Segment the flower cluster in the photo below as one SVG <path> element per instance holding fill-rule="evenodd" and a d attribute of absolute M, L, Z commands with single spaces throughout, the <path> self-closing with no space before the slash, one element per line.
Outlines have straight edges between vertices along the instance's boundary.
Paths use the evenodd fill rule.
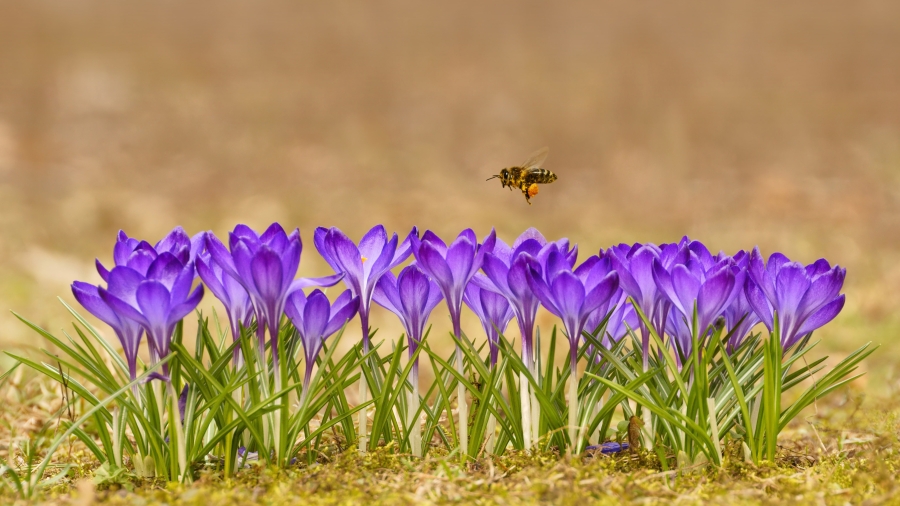
<path fill-rule="evenodd" d="M 804 371 L 789 370 L 810 347 L 809 335 L 836 317 L 843 308 L 845 270 L 822 259 L 805 266 L 777 252 L 765 260 L 759 250 L 712 254 L 704 244 L 685 237 L 674 244 L 618 244 L 579 260 L 579 249 L 567 239 L 550 241 L 531 228 L 507 245 L 493 230 L 481 239 L 469 228 L 447 243 L 433 232 L 413 229 L 402 239 L 378 224 L 355 242 L 336 227 L 315 229 L 314 246 L 334 273 L 316 278 L 297 278 L 303 248 L 300 233 L 275 223 L 261 233 L 240 224 L 224 240 L 207 231 L 191 237 L 178 227 L 155 245 L 120 234 L 113 250 L 113 267 L 96 262 L 102 285 L 74 281 L 72 292 L 82 306 L 113 329 L 123 348 L 125 361 L 118 360 L 120 377 L 130 376 L 133 400 L 124 411 L 105 412 L 118 432 L 113 460 L 120 466 L 127 443 L 119 417 L 150 407 L 153 414 L 127 423 L 150 424 L 136 434 L 157 432 L 175 443 L 176 453 L 149 440 L 136 442 L 136 454 L 172 464 L 168 475 L 184 477 L 191 465 L 219 445 L 228 473 L 236 469 L 234 441 L 249 440 L 255 454 L 279 465 L 290 465 L 303 451 L 312 460 L 323 430 L 339 430 L 363 452 L 390 441 L 421 458 L 437 440 L 465 459 L 481 453 L 552 446 L 575 454 L 608 439 L 613 416 L 625 414 L 629 443 L 633 443 L 632 422 L 643 421 L 641 444 L 647 449 L 656 444 L 721 464 L 721 435 L 733 429 L 745 432 L 745 453 L 755 462 L 775 458 L 777 437 L 784 423 L 822 395 L 851 380 L 856 364 L 874 350 L 867 345 L 846 358 L 784 410 L 780 394 L 823 368 L 816 360 Z M 179 339 L 179 322 L 199 305 L 206 288 L 224 305 L 229 331 L 213 330 L 201 314 L 196 352 L 190 354 Z M 553 351 L 543 360 L 537 318 L 540 307 L 555 316 L 568 346 L 566 366 L 557 369 Z M 427 321 L 443 300 L 449 313 L 455 356 L 446 359 L 431 348 Z M 369 324 L 373 303 L 398 316 L 406 337 L 387 346 L 375 342 Z M 359 314 L 361 334 L 352 349 L 335 356 L 329 340 Z M 77 348 L 53 341 L 90 370 L 107 367 Z M 472 339 L 472 329 L 462 329 L 464 305 L 479 318 L 485 339 Z M 435 378 L 423 396 L 419 388 L 419 361 L 424 356 Z M 139 371 L 138 348 L 146 334 L 150 356 L 147 371 Z M 514 318 L 519 330 L 519 353 L 504 334 Z M 121 389 L 111 374 L 84 374 L 111 382 L 102 388 L 109 393 Z M 347 289 L 329 296 L 321 289 L 343 282 Z M 358 383 L 359 397 L 347 398 L 345 389 Z M 557 328 L 550 332 L 550 349 L 555 350 Z M 152 376 L 165 382 L 137 385 Z M 181 424 L 198 423 L 192 430 L 183 430 Z M 214 419 L 218 434 L 207 431 Z"/>
<path fill-rule="evenodd" d="M 463 302 L 479 317 L 488 340 L 491 362 L 496 364 L 498 338 L 514 316 L 521 335 L 523 360 L 533 362 L 533 334 L 539 305 L 560 319 L 570 345 L 570 360 L 573 367 L 585 332 L 593 335 L 602 325 L 603 334 L 596 337 L 607 347 L 634 330 L 641 335 L 645 361 L 651 332 L 667 337 L 678 357 L 682 358 L 718 324 L 726 326 L 729 349 L 736 348 L 758 322 L 778 331 L 784 350 L 835 318 L 846 300 L 840 292 L 847 271 L 822 259 L 805 266 L 775 252 L 765 261 L 758 249 L 732 255 L 711 253 L 702 243 L 684 238 L 676 244 L 619 244 L 577 263 L 578 249 L 565 239 L 550 243 L 535 229 L 526 230 L 510 247 L 492 232 L 480 243 L 472 230 L 465 230 L 449 246 L 430 230 L 420 237 L 415 227 L 402 242 L 379 225 L 366 233 L 357 245 L 337 228 L 318 228 L 314 235 L 316 249 L 336 273 L 332 276 L 295 279 L 303 249 L 298 229 L 289 234 L 276 222 L 261 234 L 240 224 L 228 235 L 228 247 L 209 231 L 191 238 L 179 226 L 154 246 L 120 232 L 113 254 L 114 266 L 111 270 L 96 262 L 104 287 L 77 281 L 71 286 L 75 297 L 89 312 L 112 327 L 121 343 L 133 377 L 136 373 L 137 348 L 146 333 L 153 361 L 167 355 L 174 325 L 199 305 L 205 285 L 224 306 L 235 340 L 255 322 L 261 345 L 278 332 L 284 314 L 295 324 L 312 360 L 324 340 L 358 312 L 363 326 L 362 341 L 369 343 L 368 321 L 373 301 L 399 316 L 413 350 L 423 335 L 426 320 L 440 299 L 446 300 L 455 336 L 461 336 L 460 317 Z M 343 279 L 349 290 L 332 305 L 321 291 L 304 296 L 302 288 L 333 285 Z M 413 255 L 415 261 L 396 276 L 390 271 Z M 635 307 L 644 314 L 649 325 L 637 317 Z M 192 287 L 197 274 L 203 285 Z"/>

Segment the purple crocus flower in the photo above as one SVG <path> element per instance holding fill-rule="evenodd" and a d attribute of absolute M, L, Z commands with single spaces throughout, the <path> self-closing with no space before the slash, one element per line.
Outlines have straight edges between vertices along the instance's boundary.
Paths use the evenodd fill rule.
<path fill-rule="evenodd" d="M 177 323 L 197 307 L 203 295 L 203 286 L 199 285 L 192 291 L 192 286 L 195 275 L 194 265 L 187 256 L 179 257 L 172 253 L 165 252 L 158 254 L 153 250 L 145 253 L 155 257 L 143 273 L 130 266 L 141 267 L 140 263 L 118 266 L 112 269 L 108 275 L 108 285 L 106 289 L 99 287 L 98 294 L 107 305 L 122 318 L 127 318 L 139 323 L 147 333 L 150 345 L 151 359 L 156 361 L 168 354 L 171 336 Z M 181 258 L 187 258 L 187 263 L 183 263 Z"/>
<path fill-rule="evenodd" d="M 201 253 L 197 258 L 197 271 L 202 281 L 219 301 L 224 305 L 228 318 L 233 340 L 238 340 L 241 336 L 241 327 L 249 327 L 253 316 L 253 306 L 248 292 L 234 277 L 226 273 L 219 264 L 213 261 L 208 253 Z M 234 353 L 236 361 L 240 355 L 240 348 L 235 348 Z"/>
<path fill-rule="evenodd" d="M 285 307 L 285 311 L 300 335 L 305 354 L 305 361 L 304 392 L 308 389 L 314 363 L 324 344 L 325 340 L 339 330 L 351 319 L 355 316 L 359 303 L 359 298 L 353 296 L 349 290 L 344 291 L 332 305 L 324 293 L 316 289 L 307 297 L 302 290 L 296 290 L 288 297 Z"/>
<path fill-rule="evenodd" d="M 804 336 L 828 323 L 839 314 L 845 304 L 845 296 L 840 293 L 847 271 L 837 265 L 833 267 L 825 260 L 821 259 L 807 266 L 790 260 L 781 253 L 773 253 L 765 264 L 759 251 L 756 247 L 750 255 L 748 271 L 750 280 L 746 283 L 746 295 L 749 303 L 770 332 L 774 329 L 774 313 L 778 314 L 781 345 L 787 351 Z"/>
<path fill-rule="evenodd" d="M 689 249 L 688 258 L 684 263 L 677 263 L 667 270 L 659 259 L 653 261 L 653 274 L 660 291 L 672 305 L 672 313 L 669 317 L 669 329 L 674 338 L 674 343 L 680 353 L 686 357 L 691 353 L 691 341 L 694 334 L 704 338 L 709 328 L 738 295 L 743 284 L 745 272 L 734 268 L 734 260 L 727 257 L 717 262 L 698 253 L 696 249 Z M 698 328 L 693 329 L 693 316 L 696 307 Z"/>
<path fill-rule="evenodd" d="M 528 283 L 528 272 L 530 263 L 540 257 L 545 260 L 550 250 L 545 251 L 543 258 L 541 252 L 548 242 L 535 228 L 529 228 L 517 238 L 511 248 L 498 238 L 494 248 L 485 255 L 483 269 L 485 276 L 476 276 L 472 281 L 482 288 L 496 291 L 504 296 L 509 302 L 516 317 L 522 340 L 522 360 L 531 367 L 534 363 L 533 348 L 533 338 L 536 314 L 540 303 Z M 578 251 L 576 246 L 570 248 L 568 238 L 555 242 L 558 250 L 563 252 L 570 267 L 574 265 Z"/>
<path fill-rule="evenodd" d="M 609 313 L 604 335 L 597 337 L 601 344 L 608 349 L 627 335 L 629 331 L 639 328 L 640 321 L 633 306 L 627 302 L 627 295 L 619 287 L 606 304 L 602 305 L 589 316 L 585 324 L 584 330 L 592 333 L 596 330 Z"/>
<path fill-rule="evenodd" d="M 313 286 L 332 286 L 342 278 L 342 274 L 321 278 L 306 278 L 294 279 L 299 266 L 302 247 L 298 228 L 288 235 L 279 223 L 273 223 L 261 236 L 246 225 L 238 225 L 229 235 L 230 251 L 211 233 L 206 234 L 206 246 L 212 259 L 222 270 L 240 283 L 249 294 L 256 315 L 261 349 L 264 345 L 264 329 L 267 328 L 273 345 L 273 355 L 277 362 L 277 337 L 286 299 L 292 293 L 302 288 Z"/>
<path fill-rule="evenodd" d="M 667 269 L 677 262 L 686 260 L 688 253 L 687 247 L 688 239 L 684 237 L 679 243 L 657 246 L 653 244 L 636 244 L 629 248 L 625 244 L 612 248 L 609 253 L 619 276 L 621 286 L 626 295 L 632 298 L 648 319 L 659 336 L 664 335 L 670 303 L 658 288 L 653 276 L 653 265 L 657 260 Z M 650 331 L 641 320 L 639 324 L 642 336 L 642 353 L 645 370 L 649 362 Z"/>
<path fill-rule="evenodd" d="M 408 352 L 411 359 L 421 342 L 429 316 L 438 303 L 444 298 L 438 285 L 429 279 L 414 263 L 404 268 L 396 278 L 392 273 L 388 272 L 378 281 L 373 294 L 373 301 L 392 312 L 399 318 L 405 330 L 408 343 Z M 412 374 L 417 377 L 418 366 L 415 362 Z"/>
<path fill-rule="evenodd" d="M 496 365 L 499 350 L 498 346 L 500 334 L 504 332 L 514 314 L 509 302 L 502 294 L 481 288 L 474 283 L 470 283 L 466 288 L 464 295 L 464 302 L 478 317 L 485 331 L 488 341 L 490 356 L 490 363 L 492 367 Z"/>
<path fill-rule="evenodd" d="M 726 347 L 730 352 L 738 348 L 749 333 L 761 320 L 748 301 L 744 287 L 740 288 L 734 300 L 724 309 L 723 315 L 725 319 L 726 327 L 731 335 Z M 740 251 L 733 256 L 735 272 L 746 271 L 749 264 L 749 255 L 744 251 Z"/>
<path fill-rule="evenodd" d="M 618 288 L 618 275 L 608 258 L 590 257 L 573 271 L 565 255 L 554 243 L 546 247 L 549 251 L 543 273 L 537 270 L 534 263 L 529 271 L 528 281 L 535 295 L 546 309 L 562 320 L 570 345 L 570 367 L 574 375 L 576 367 L 578 345 L 587 320 L 594 311 L 608 303 Z"/>
<path fill-rule="evenodd" d="M 580 444 L 575 435 L 581 431 L 577 426 L 577 364 L 578 346 L 586 322 L 591 314 L 609 301 L 618 288 L 618 275 L 612 265 L 609 258 L 590 257 L 573 271 L 564 253 L 555 243 L 544 247 L 550 251 L 543 266 L 543 272 L 536 270 L 542 267 L 533 261 L 527 278 L 535 294 L 545 308 L 562 320 L 570 346 L 570 372 L 568 400 L 569 410 L 569 436 L 570 448 L 573 453 Z"/>
<path fill-rule="evenodd" d="M 478 243 L 475 233 L 470 229 L 465 229 L 449 247 L 433 232 L 427 231 L 421 239 L 411 235 L 412 250 L 419 268 L 438 284 L 447 303 L 453 326 L 454 335 L 458 338 L 461 334 L 460 319 L 465 287 L 482 266 L 485 254 L 493 249 L 496 239 L 494 230 L 487 236 L 482 244 Z"/>
<path fill-rule="evenodd" d="M 485 254 L 493 249 L 496 239 L 495 230 L 491 231 L 482 244 L 478 243 L 474 231 L 467 229 L 462 231 L 453 243 L 448 246 L 431 231 L 427 231 L 421 240 L 416 236 L 411 237 L 412 248 L 418 267 L 432 279 L 439 287 L 447 304 L 452 322 L 454 335 L 458 339 L 462 336 L 460 321 L 464 289 L 482 266 Z M 459 441 L 462 455 L 468 454 L 468 405 L 465 399 L 465 388 L 462 383 L 458 383 L 457 395 L 459 419 Z M 464 373 L 462 349 L 457 343 L 456 352 L 456 366 L 458 375 Z"/>
<path fill-rule="evenodd" d="M 73 295 L 80 304 L 92 314 L 112 328 L 122 346 L 129 369 L 130 379 L 134 380 L 137 375 L 137 360 L 138 350 L 143 334 L 143 329 L 139 323 L 118 313 L 101 298 L 97 286 L 76 280 L 72 285 Z"/>
<path fill-rule="evenodd" d="M 410 238 L 419 234 L 415 226 L 405 240 L 398 245 L 398 237 L 396 233 L 389 239 L 383 226 L 378 224 L 363 236 L 358 246 L 337 228 L 326 229 L 322 227 L 317 228 L 314 235 L 314 243 L 318 251 L 335 272 L 345 274 L 344 281 L 353 294 L 360 298 L 359 313 L 362 327 L 363 341 L 363 351 L 368 352 L 370 344 L 369 339 L 369 317 L 372 298 L 376 285 L 381 277 L 408 258 L 411 253 Z"/>
<path fill-rule="evenodd" d="M 160 254 L 166 252 L 171 253 L 184 264 L 195 260 L 196 256 L 203 247 L 203 233 L 198 233 L 192 239 L 187 235 L 183 228 L 179 226 L 174 229 L 153 247 L 147 242 L 128 237 L 124 231 L 119 231 L 113 253 L 114 266 L 128 266 L 140 272 L 145 274 L 150 264 Z M 99 274 L 104 281 L 108 282 L 109 270 L 98 259 L 95 263 Z"/>

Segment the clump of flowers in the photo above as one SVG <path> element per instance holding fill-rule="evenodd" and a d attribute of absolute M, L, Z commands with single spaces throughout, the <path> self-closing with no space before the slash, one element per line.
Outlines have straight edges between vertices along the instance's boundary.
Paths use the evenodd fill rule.
<path fill-rule="evenodd" d="M 577 455 L 585 446 L 624 438 L 613 427 L 628 427 L 628 443 L 656 449 L 663 466 L 721 464 L 724 435 L 739 439 L 746 458 L 756 463 L 776 458 L 778 435 L 787 423 L 815 400 L 854 379 L 856 366 L 876 348 L 867 344 L 826 370 L 824 359 L 801 360 L 815 345 L 811 334 L 835 318 L 843 307 L 845 270 L 822 259 L 806 266 L 776 252 L 765 261 L 759 251 L 712 254 L 704 244 L 685 238 L 676 243 L 617 245 L 577 262 L 578 248 L 566 239 L 551 242 L 530 228 L 508 246 L 492 231 L 480 242 L 473 230 L 464 230 L 449 245 L 430 230 L 420 237 L 416 227 L 402 241 L 378 224 L 355 243 L 337 228 L 316 228 L 313 243 L 335 274 L 295 280 L 303 251 L 299 229 L 288 233 L 277 222 L 262 233 L 238 224 L 224 242 L 209 231 L 190 237 L 179 227 L 155 244 L 118 234 L 111 269 L 96 261 L 103 285 L 74 281 L 71 292 L 83 308 L 112 329 L 123 354 L 74 310 L 77 339 L 62 340 L 22 318 L 60 351 L 67 369 L 10 354 L 25 365 L 69 386 L 92 407 L 60 437 L 78 436 L 109 469 L 130 466 L 141 475 L 190 481 L 201 466 L 218 465 L 227 476 L 240 471 L 249 455 L 281 467 L 316 462 L 331 437 L 368 449 L 384 444 L 421 458 L 440 446 L 466 460 L 487 452 L 557 448 Z M 406 339 L 377 338 L 368 325 L 374 302 L 399 317 Z M 557 365 L 556 328 L 550 330 L 549 348 L 541 346 L 536 317 L 541 306 L 557 318 L 568 344 L 565 363 Z M 222 304 L 227 326 L 197 310 L 206 286 Z M 451 320 L 446 337 L 429 332 L 428 318 L 443 299 Z M 196 311 L 199 327 L 192 350 L 183 343 L 183 318 Z M 357 313 L 361 332 L 349 347 L 339 342 Z M 483 332 L 462 328 L 464 304 L 479 318 Z M 431 345 L 436 339 L 454 343 L 454 356 L 445 359 Z M 332 298 L 313 286 L 330 287 L 343 280 L 348 289 Z M 793 404 L 782 405 L 783 392 L 803 385 Z M 420 385 L 420 361 L 431 368 L 431 385 Z M 146 362 L 138 351 L 146 334 L 149 352 Z M 515 317 L 518 339 L 504 335 Z M 96 432 L 81 426 L 88 419 L 95 419 Z M 356 385 L 360 395 L 347 394 Z"/>

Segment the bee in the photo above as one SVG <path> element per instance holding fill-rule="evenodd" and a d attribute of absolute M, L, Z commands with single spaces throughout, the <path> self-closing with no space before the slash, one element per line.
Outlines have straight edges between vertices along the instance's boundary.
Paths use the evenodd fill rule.
<path fill-rule="evenodd" d="M 548 184 L 554 182 L 557 178 L 556 174 L 540 167 L 546 159 L 549 152 L 549 148 L 545 147 L 533 153 L 522 165 L 502 169 L 499 174 L 487 179 L 488 180 L 496 178 L 500 179 L 503 187 L 516 188 L 520 189 L 525 197 L 529 205 L 531 205 L 530 198 L 535 196 L 539 190 L 538 184 Z"/>

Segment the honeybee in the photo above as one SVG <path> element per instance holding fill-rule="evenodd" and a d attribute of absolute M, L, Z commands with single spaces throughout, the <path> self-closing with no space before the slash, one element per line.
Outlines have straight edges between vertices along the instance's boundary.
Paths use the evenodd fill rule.
<path fill-rule="evenodd" d="M 539 192 L 538 184 L 548 184 L 554 182 L 558 177 L 552 172 L 540 167 L 546 159 L 549 152 L 549 148 L 545 147 L 533 153 L 525 162 L 520 165 L 502 169 L 499 174 L 487 179 L 488 180 L 496 178 L 501 179 L 502 187 L 509 187 L 511 191 L 514 187 L 520 189 L 525 197 L 529 205 L 531 205 L 530 198 L 535 196 Z"/>

